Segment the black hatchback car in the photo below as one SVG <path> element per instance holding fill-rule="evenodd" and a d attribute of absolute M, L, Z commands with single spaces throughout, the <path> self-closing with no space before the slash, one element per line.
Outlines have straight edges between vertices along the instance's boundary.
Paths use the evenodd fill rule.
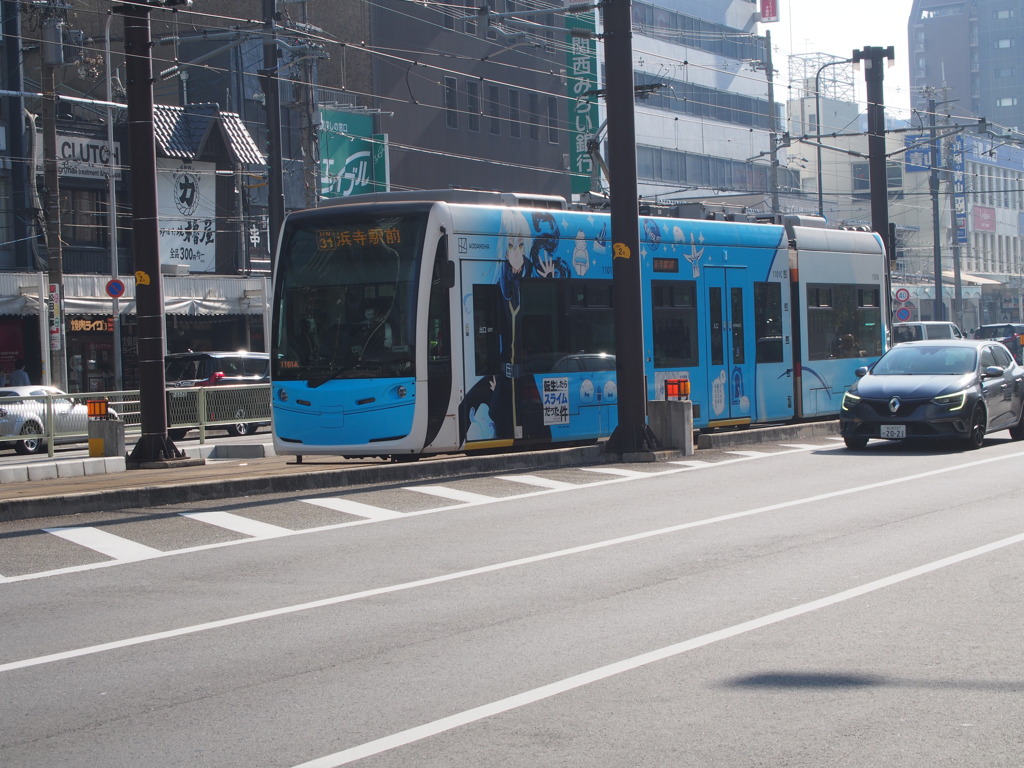
<path fill-rule="evenodd" d="M 951 438 L 961 440 L 966 448 L 976 449 L 982 446 L 987 433 L 1008 428 L 1013 439 L 1024 438 L 1024 368 L 1018 365 L 1004 345 L 995 341 L 941 339 L 898 344 L 885 353 L 872 367 L 857 369 L 858 380 L 843 396 L 840 415 L 841 433 L 848 448 L 861 450 L 871 438 L 894 439 Z"/>

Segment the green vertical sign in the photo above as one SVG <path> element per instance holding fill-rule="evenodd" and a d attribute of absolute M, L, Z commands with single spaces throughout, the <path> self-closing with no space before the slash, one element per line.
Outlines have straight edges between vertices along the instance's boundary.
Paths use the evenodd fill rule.
<path fill-rule="evenodd" d="M 599 115 L 596 97 L 590 94 L 598 89 L 598 70 L 595 32 L 596 22 L 594 13 L 566 15 L 565 24 L 567 30 L 585 30 L 591 35 L 586 37 L 568 36 L 569 47 L 567 64 L 570 105 L 569 113 L 570 133 L 570 158 L 571 194 L 583 194 L 590 191 L 594 162 L 587 150 L 587 143 L 597 133 L 599 126 Z"/>
<path fill-rule="evenodd" d="M 320 198 L 335 198 L 387 190 L 386 137 L 373 135 L 373 116 L 333 110 L 321 110 L 320 147 Z"/>

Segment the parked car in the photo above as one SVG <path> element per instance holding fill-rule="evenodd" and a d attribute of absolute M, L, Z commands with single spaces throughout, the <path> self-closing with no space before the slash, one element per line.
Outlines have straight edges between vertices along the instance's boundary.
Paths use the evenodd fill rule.
<path fill-rule="evenodd" d="M 861 449 L 873 438 L 909 440 L 916 439 L 954 438 L 962 441 L 967 449 L 978 449 L 983 443 L 987 433 L 1007 428 L 1014 440 L 1024 438 L 1024 368 L 1017 364 L 1003 344 L 993 341 L 961 340 L 950 339 L 902 343 L 891 348 L 870 368 L 857 369 L 858 380 L 845 394 L 841 404 L 840 421 L 841 433 L 848 448 Z"/>
<path fill-rule="evenodd" d="M 235 352 L 198 352 L 176 353 L 165 355 L 165 379 L 168 390 L 169 437 L 180 440 L 191 428 L 180 425 L 198 423 L 198 394 L 194 388 L 246 384 L 270 384 L 269 354 L 240 351 Z M 270 394 L 268 386 L 265 390 L 232 390 L 215 394 L 207 392 L 207 421 L 234 420 L 231 424 L 219 427 L 236 436 L 249 435 L 270 424 Z"/>
<path fill-rule="evenodd" d="M 7 437 L 23 436 L 19 441 L 0 441 L 0 448 L 13 447 L 18 454 L 27 455 L 46 450 L 47 395 L 52 398 L 53 426 L 58 444 L 88 442 L 88 407 L 84 402 L 55 387 L 36 385 L 25 386 L 13 386 L 0 388 L 0 436 Z M 109 411 L 110 415 L 116 417 L 116 413 Z M 18 399 L 14 398 L 39 398 L 35 399 Z"/>
<path fill-rule="evenodd" d="M 1024 345 L 1024 324 L 1006 323 L 981 325 L 974 333 L 974 338 L 985 340 L 991 339 L 1000 341 L 1008 348 L 1018 363 L 1022 363 L 1022 345 Z"/>
<path fill-rule="evenodd" d="M 935 339 L 960 339 L 966 337 L 957 325 L 951 322 L 937 321 L 923 321 L 919 322 L 905 322 L 891 324 L 891 341 L 893 345 L 901 342 Z"/>

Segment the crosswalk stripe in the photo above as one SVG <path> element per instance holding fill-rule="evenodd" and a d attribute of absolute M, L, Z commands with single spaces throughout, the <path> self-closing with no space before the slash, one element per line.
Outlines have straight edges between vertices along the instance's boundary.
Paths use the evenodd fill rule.
<path fill-rule="evenodd" d="M 261 538 L 275 537 L 289 534 L 293 532 L 286 528 L 266 523 L 223 511 L 210 511 L 206 512 L 194 512 L 180 513 L 182 516 L 249 536 Z"/>
<path fill-rule="evenodd" d="M 142 560 L 161 555 L 161 551 L 93 527 L 65 527 L 42 529 L 47 532 L 105 555 L 115 560 L 124 561 Z"/>
<path fill-rule="evenodd" d="M 533 475 L 524 474 L 522 475 L 513 475 L 497 476 L 495 479 L 516 482 L 538 487 L 557 490 L 566 490 L 581 487 L 575 484 Z"/>
<path fill-rule="evenodd" d="M 373 520 L 385 520 L 403 517 L 402 513 L 342 498 L 318 498 L 314 499 L 302 499 L 306 503 Z"/>
<path fill-rule="evenodd" d="M 496 501 L 495 497 L 460 490 L 441 485 L 423 485 L 419 486 L 410 486 L 405 488 L 405 490 L 419 492 L 455 501 L 459 501 L 468 503 Z"/>
<path fill-rule="evenodd" d="M 639 471 L 609 467 L 605 468 L 591 467 L 581 467 L 580 470 L 600 474 L 607 474 L 630 478 L 649 477 L 649 473 Z"/>

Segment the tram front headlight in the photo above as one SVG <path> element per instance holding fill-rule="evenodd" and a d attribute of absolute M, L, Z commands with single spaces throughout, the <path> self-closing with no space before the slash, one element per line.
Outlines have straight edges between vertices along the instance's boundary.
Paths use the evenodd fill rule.
<path fill-rule="evenodd" d="M 279 388 L 277 391 L 277 397 L 280 401 L 285 402 L 289 401 L 289 396 L 287 390 L 283 388 Z"/>
<path fill-rule="evenodd" d="M 408 393 L 406 387 L 399 385 L 396 390 L 397 396 L 401 399 L 406 397 Z"/>

